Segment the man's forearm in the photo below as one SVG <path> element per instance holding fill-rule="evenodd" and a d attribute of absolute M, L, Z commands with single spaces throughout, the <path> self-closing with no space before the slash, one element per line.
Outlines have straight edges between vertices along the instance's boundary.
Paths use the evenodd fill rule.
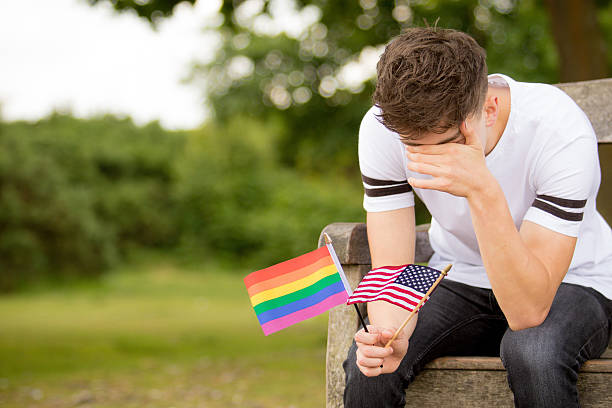
<path fill-rule="evenodd" d="M 491 180 L 487 188 L 473 194 L 468 199 L 474 229 L 476 234 L 483 263 L 496 298 L 512 329 L 516 330 L 539 325 L 547 315 L 555 293 L 556 287 L 547 269 L 537 257 L 526 246 L 512 219 L 503 191 L 496 180 Z"/>
<path fill-rule="evenodd" d="M 409 207 L 391 211 L 374 213 L 368 211 L 367 218 L 367 231 L 373 268 L 389 265 L 401 265 L 413 263 L 415 250 L 415 216 L 413 207 Z M 401 325 L 409 313 L 408 311 L 385 301 L 374 301 L 367 304 L 370 323 L 377 326 L 395 330 Z M 407 326 L 413 327 L 406 333 L 411 333 L 414 328 L 412 323 Z"/>
<path fill-rule="evenodd" d="M 367 307 L 370 324 L 394 330 L 401 326 L 404 321 L 408 316 L 410 312 L 400 307 L 384 301 L 375 301 L 367 303 Z M 413 317 L 404 330 L 408 338 L 410 337 L 416 325 L 418 314 Z"/>

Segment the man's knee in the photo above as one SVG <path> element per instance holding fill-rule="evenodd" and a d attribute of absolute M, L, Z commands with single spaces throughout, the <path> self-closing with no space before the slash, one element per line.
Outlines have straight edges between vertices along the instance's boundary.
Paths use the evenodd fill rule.
<path fill-rule="evenodd" d="M 548 372 L 565 363 L 564 348 L 560 339 L 543 330 L 534 328 L 517 331 L 508 330 L 502 339 L 500 347 L 500 355 L 505 367 L 509 372 L 514 371 L 519 371 L 524 373 L 537 371 Z"/>
<path fill-rule="evenodd" d="M 502 340 L 500 348 L 500 355 L 507 372 L 509 385 L 514 394 L 515 406 L 520 407 L 561 407 L 578 406 L 578 396 L 576 388 L 577 374 L 578 367 L 575 356 L 566 349 L 562 336 L 556 336 L 544 329 L 532 328 L 514 332 L 508 329 Z"/>

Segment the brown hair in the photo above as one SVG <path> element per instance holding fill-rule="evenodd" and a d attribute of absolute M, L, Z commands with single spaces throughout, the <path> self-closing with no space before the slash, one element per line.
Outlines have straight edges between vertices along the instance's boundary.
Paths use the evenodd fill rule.
<path fill-rule="evenodd" d="M 485 99 L 487 90 L 487 70 L 485 50 L 469 35 L 455 30 L 425 27 L 408 29 L 388 44 L 377 65 L 377 83 L 372 102 L 382 110 L 379 119 L 387 128 L 411 139 L 415 139 L 425 132 L 443 133 L 454 126 L 459 126 L 470 114 L 479 113 Z"/>

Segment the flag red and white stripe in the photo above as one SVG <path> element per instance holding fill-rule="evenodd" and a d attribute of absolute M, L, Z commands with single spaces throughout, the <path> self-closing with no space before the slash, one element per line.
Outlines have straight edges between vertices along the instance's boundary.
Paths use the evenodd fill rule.
<path fill-rule="evenodd" d="M 424 266 L 410 264 L 410 265 L 383 267 L 378 268 L 371 271 L 366 275 L 353 293 L 348 299 L 347 304 L 360 303 L 379 300 L 383 300 L 408 310 L 412 311 L 426 294 L 429 289 L 434 283 L 440 274 L 440 271 Z"/>

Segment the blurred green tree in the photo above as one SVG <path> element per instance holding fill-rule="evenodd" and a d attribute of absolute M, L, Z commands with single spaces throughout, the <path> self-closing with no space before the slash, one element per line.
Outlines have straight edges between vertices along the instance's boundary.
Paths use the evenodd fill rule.
<path fill-rule="evenodd" d="M 178 4 L 184 2 L 194 4 L 197 0 L 86 0 L 92 5 L 103 2 L 109 1 L 115 9 L 119 11 L 132 10 L 136 12 L 141 17 L 145 18 L 154 24 L 158 19 L 171 16 L 174 8 Z"/>
<path fill-rule="evenodd" d="M 610 5 L 610 0 L 589 1 L 581 0 L 543 0 L 550 14 L 552 28 L 560 60 L 560 80 L 565 82 L 604 78 L 608 76 L 610 71 L 607 59 L 606 44 L 598 21 L 597 10 L 597 2 L 602 7 Z"/>
<path fill-rule="evenodd" d="M 290 169 L 279 166 L 274 140 L 278 133 L 273 124 L 264 124 L 255 118 L 237 116 L 221 126 L 210 125 L 201 130 L 190 132 L 184 155 L 178 163 L 178 179 L 174 190 L 178 204 L 177 212 L 180 216 L 184 248 L 219 258 L 229 259 L 235 263 L 246 263 L 263 267 L 305 252 L 316 246 L 316 239 L 324 226 L 337 220 L 358 221 L 363 218 L 360 183 L 347 183 L 340 179 L 305 177 Z"/>
<path fill-rule="evenodd" d="M 0 123 L 0 151 L 10 153 L 0 155 L 0 292 L 49 276 L 86 276 L 101 273 L 134 246 L 166 247 L 176 243 L 180 233 L 175 210 L 176 202 L 171 193 L 175 180 L 174 166 L 183 150 L 185 136 L 179 132 L 170 133 L 154 122 L 142 127 L 135 126 L 130 119 L 121 119 L 110 116 L 84 120 L 53 112 L 49 117 L 34 123 L 22 122 Z"/>
<path fill-rule="evenodd" d="M 375 73 L 372 69 L 385 43 L 404 28 L 418 24 L 429 24 L 458 29 L 472 34 L 488 51 L 490 72 L 502 71 L 518 78 L 539 81 L 556 81 L 556 62 L 545 9 L 536 1 L 515 2 L 464 0 L 378 2 L 374 0 L 348 1 L 330 1 L 316 0 L 300 3 L 288 0 L 249 0 L 242 2 L 224 2 L 221 10 L 225 18 L 222 29 L 223 43 L 213 63 L 195 68 L 194 76 L 202 75 L 206 80 L 210 100 L 217 120 L 223 124 L 236 115 L 246 113 L 261 120 L 281 121 L 285 124 L 278 140 L 281 161 L 304 172 L 324 172 L 329 171 L 356 174 L 356 135 L 362 115 L 369 108 Z"/>
<path fill-rule="evenodd" d="M 506 73 L 520 80 L 556 82 L 566 74 L 557 67 L 568 59 L 552 45 L 562 39 L 565 15 L 552 22 L 555 32 L 554 40 L 547 16 L 559 13 L 560 0 L 398 0 L 389 3 L 372 0 L 346 1 L 249 0 L 219 3 L 224 19 L 217 57 L 210 64 L 194 67 L 193 79 L 205 78 L 208 97 L 216 116 L 205 128 L 184 133 L 166 131 L 154 122 L 140 128 L 127 119 L 108 117 L 81 120 L 57 113 L 36 123 L 0 123 L 0 150 L 12 153 L 0 156 L 0 280 L 0 292 L 46 276 L 98 274 L 133 247 L 171 248 L 182 244 L 193 247 L 195 254 L 211 254 L 264 265 L 311 250 L 322 227 L 333 220 L 359 221 L 363 216 L 356 156 L 357 130 L 363 113 L 369 108 L 374 75 L 373 67 L 384 44 L 405 27 L 425 22 L 470 32 L 487 50 L 490 71 Z M 155 25 L 161 17 L 171 15 L 177 0 L 113 0 L 116 10 L 132 9 Z M 588 13 L 597 10 L 597 20 L 577 17 L 576 26 L 600 24 L 606 42 L 612 42 L 612 1 L 597 0 Z M 426 222 L 426 211 L 418 204 L 418 223 Z M 581 46 L 579 40 L 569 39 L 568 49 Z M 610 53 L 604 66 L 612 65 Z M 86 0 L 93 4 L 105 0 Z"/>
<path fill-rule="evenodd" d="M 191 79 L 205 78 L 207 96 L 218 123 L 226 123 L 238 115 L 246 115 L 264 123 L 274 123 L 278 134 L 275 139 L 281 162 L 305 173 L 335 172 L 354 176 L 356 168 L 356 135 L 362 115 L 369 106 L 375 72 L 372 68 L 384 44 L 405 27 L 427 24 L 457 29 L 470 33 L 487 49 L 490 72 L 504 72 L 520 80 L 554 82 L 588 79 L 607 75 L 611 61 L 607 61 L 602 31 L 598 27 L 600 19 L 605 24 L 610 13 L 611 0 L 400 0 L 390 2 L 371 0 L 345 1 L 311 0 L 236 0 L 222 2 L 220 11 L 225 19 L 219 29 L 222 41 L 213 63 L 194 67 Z M 117 0 L 112 2 L 118 10 L 131 8 L 150 20 L 157 9 L 167 16 L 180 1 L 158 1 L 142 2 Z"/>

